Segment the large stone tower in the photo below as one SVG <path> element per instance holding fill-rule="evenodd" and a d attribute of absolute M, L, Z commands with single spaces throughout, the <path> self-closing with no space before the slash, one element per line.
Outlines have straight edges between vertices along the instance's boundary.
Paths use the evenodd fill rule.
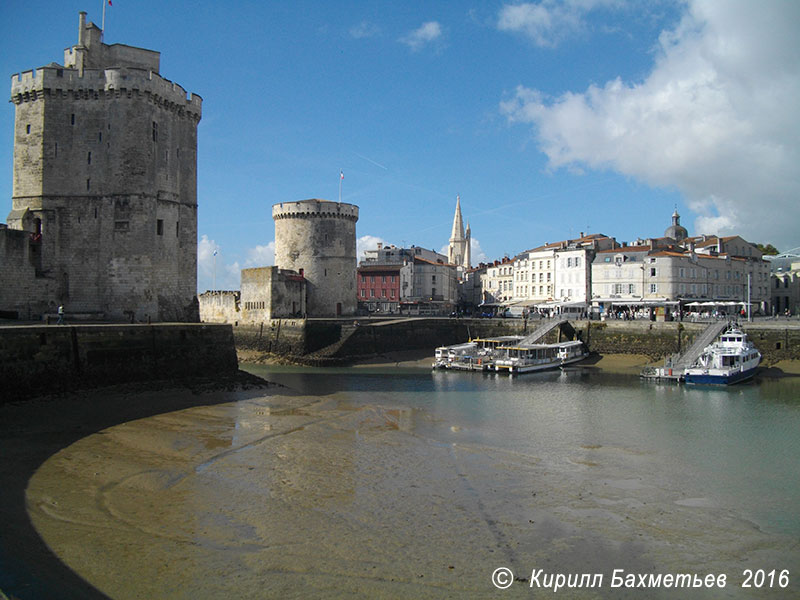
<path fill-rule="evenodd" d="M 275 263 L 281 269 L 289 269 L 302 273 L 307 281 L 306 306 L 308 316 L 337 316 L 354 314 L 357 306 L 356 289 L 356 223 L 358 219 L 358 206 L 315 199 L 294 202 L 282 203 L 273 206 L 272 215 L 275 222 Z"/>
<path fill-rule="evenodd" d="M 9 228 L 30 231 L 36 280 L 50 284 L 33 286 L 42 297 L 30 301 L 34 312 L 63 303 L 69 312 L 97 313 L 116 319 L 196 320 L 197 200 L 197 125 L 201 118 L 202 99 L 159 75 L 159 52 L 118 44 L 105 45 L 100 29 L 80 14 L 77 45 L 65 50 L 64 65 L 53 64 L 12 77 L 11 100 L 15 105 L 13 209 L 7 220 Z"/>

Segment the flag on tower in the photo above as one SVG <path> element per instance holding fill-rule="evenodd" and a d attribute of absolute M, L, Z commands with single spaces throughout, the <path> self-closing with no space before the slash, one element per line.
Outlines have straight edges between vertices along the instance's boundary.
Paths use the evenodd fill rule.
<path fill-rule="evenodd" d="M 340 171 L 340 180 L 343 180 L 344 176 L 342 171 Z"/>

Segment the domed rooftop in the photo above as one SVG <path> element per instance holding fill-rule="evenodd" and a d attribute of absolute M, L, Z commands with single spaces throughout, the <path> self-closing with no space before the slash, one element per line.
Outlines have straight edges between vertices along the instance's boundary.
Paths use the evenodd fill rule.
<path fill-rule="evenodd" d="M 672 225 L 665 230 L 664 236 L 672 238 L 679 242 L 688 237 L 688 232 L 686 228 L 680 225 L 680 216 L 676 209 L 672 216 Z"/>

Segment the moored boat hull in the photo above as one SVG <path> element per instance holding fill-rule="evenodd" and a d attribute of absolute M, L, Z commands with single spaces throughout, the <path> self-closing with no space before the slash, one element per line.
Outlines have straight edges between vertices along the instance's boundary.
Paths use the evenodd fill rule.
<path fill-rule="evenodd" d="M 739 383 L 747 380 L 753 377 L 757 370 L 757 366 L 750 369 L 728 373 L 714 373 L 692 372 L 691 369 L 687 371 L 684 377 L 685 383 L 690 384 L 723 385 L 729 385 Z"/>

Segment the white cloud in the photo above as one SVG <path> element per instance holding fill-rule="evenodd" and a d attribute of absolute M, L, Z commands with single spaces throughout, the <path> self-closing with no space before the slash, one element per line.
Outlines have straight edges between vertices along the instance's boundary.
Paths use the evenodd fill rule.
<path fill-rule="evenodd" d="M 372 250 L 377 249 L 378 244 L 380 243 L 384 246 L 389 245 L 384 239 L 376 236 L 369 235 L 365 235 L 357 239 L 357 259 L 359 262 L 364 259 L 364 252 L 367 250 Z"/>
<path fill-rule="evenodd" d="M 564 1 L 544 0 L 539 3 L 527 3 L 508 5 L 503 6 L 498 17 L 497 26 L 499 30 L 522 33 L 538 46 L 553 47 L 566 36 L 585 27 L 584 18 L 588 12 L 597 7 L 619 4 L 619 0 L 568 0 Z"/>
<path fill-rule="evenodd" d="M 442 29 L 439 23 L 434 21 L 424 23 L 417 29 L 400 38 L 401 42 L 409 46 L 412 51 L 418 51 L 428 44 L 442 37 Z"/>
<path fill-rule="evenodd" d="M 350 36 L 356 39 L 372 38 L 380 35 L 381 30 L 378 26 L 367 21 L 361 21 L 360 23 L 350 28 L 349 32 Z"/>
<path fill-rule="evenodd" d="M 238 261 L 229 264 L 225 263 L 221 248 L 214 240 L 209 240 L 207 235 L 203 235 L 198 243 L 197 257 L 198 275 L 198 291 L 202 292 L 209 289 L 226 290 L 238 290 L 240 286 L 240 267 Z"/>
<path fill-rule="evenodd" d="M 482 249 L 479 242 L 476 238 L 472 237 L 470 247 L 471 260 L 472 266 L 476 266 L 478 264 L 482 262 L 488 262 L 489 260 Z"/>
<path fill-rule="evenodd" d="M 271 241 L 265 245 L 258 245 L 247 250 L 247 257 L 245 263 L 245 267 L 258 267 L 271 266 L 275 264 L 275 241 Z"/>
<path fill-rule="evenodd" d="M 618 78 L 600 86 L 593 85 L 581 93 L 569 92 L 550 100 L 538 91 L 519 86 L 511 99 L 501 103 L 501 109 L 512 122 L 533 123 L 541 150 L 548 156 L 550 167 L 610 169 L 655 186 L 674 186 L 683 193 L 697 216 L 695 233 L 738 233 L 755 242 L 773 243 L 781 249 L 796 246 L 800 213 L 800 133 L 800 36 L 795 32 L 800 21 L 800 2 L 776 2 L 763 5 L 745 0 L 722 2 L 691 0 L 679 26 L 661 34 L 655 66 L 642 83 L 625 83 Z"/>

